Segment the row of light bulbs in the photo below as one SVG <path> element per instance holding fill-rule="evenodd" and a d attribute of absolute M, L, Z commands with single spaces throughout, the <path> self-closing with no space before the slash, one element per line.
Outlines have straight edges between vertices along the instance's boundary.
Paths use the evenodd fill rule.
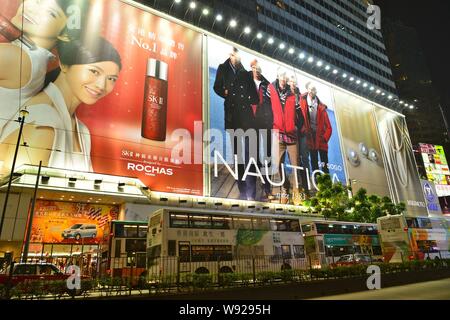
<path fill-rule="evenodd" d="M 373 85 L 369 85 L 368 83 L 354 77 L 350 75 L 345 72 L 342 72 L 342 78 L 363 87 L 374 93 L 383 97 L 387 97 L 388 100 L 393 101 L 391 100 L 397 101 L 391 94 L 387 94 L 380 89 L 376 89 Z M 314 57 L 312 56 L 307 57 L 307 54 L 301 51 L 298 56 L 300 60 L 308 62 L 309 64 L 313 64 L 315 61 Z M 321 59 L 316 62 L 316 66 L 320 68 L 324 67 L 325 71 L 330 71 L 332 68 L 329 64 L 325 64 Z M 403 107 L 411 109 L 415 108 L 414 104 L 411 104 L 403 101 L 399 101 L 399 104 Z M 231 19 L 227 25 L 231 28 L 235 28 L 238 24 L 235 19 Z M 197 7 L 197 3 L 194 1 L 190 1 L 189 6 L 189 10 L 195 10 Z M 242 34 L 251 34 L 252 30 L 249 26 L 245 26 Z M 210 14 L 210 10 L 206 7 L 202 9 L 202 15 L 207 16 Z M 215 21 L 220 22 L 224 20 L 223 15 L 219 14 L 215 16 Z M 267 44 L 272 45 L 275 43 L 275 39 L 272 37 L 267 38 Z M 277 46 L 281 50 L 286 50 L 286 44 L 282 42 Z M 333 68 L 332 73 L 332 74 L 338 77 L 340 73 L 337 68 Z M 256 39 L 260 40 L 263 38 L 263 34 L 259 31 L 256 35 Z M 290 55 L 294 54 L 296 50 L 291 47 L 287 50 Z M 174 0 L 174 4 L 180 4 L 183 0 Z"/>

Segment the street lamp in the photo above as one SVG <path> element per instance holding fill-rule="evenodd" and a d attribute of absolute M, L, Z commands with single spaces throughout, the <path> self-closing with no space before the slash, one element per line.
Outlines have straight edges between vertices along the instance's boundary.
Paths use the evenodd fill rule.
<path fill-rule="evenodd" d="M 16 121 L 20 123 L 20 127 L 14 155 L 7 189 L 1 218 L 0 223 L 0 238 L 1 240 L 1 236 L 5 218 L 8 201 L 14 173 L 15 166 L 21 138 L 23 130 L 23 124 L 24 126 L 26 116 L 30 113 L 25 108 L 20 110 L 19 115 L 20 115 L 18 119 Z"/>

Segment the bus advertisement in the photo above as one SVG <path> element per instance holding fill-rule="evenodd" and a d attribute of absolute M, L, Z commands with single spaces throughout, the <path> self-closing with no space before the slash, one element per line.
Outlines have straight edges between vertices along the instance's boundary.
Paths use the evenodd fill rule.
<path fill-rule="evenodd" d="M 393 215 L 384 217 L 378 218 L 378 224 L 382 246 L 383 256 L 385 262 L 400 262 L 408 260 L 441 259 L 446 259 L 450 258 L 450 242 L 449 233 L 450 219 L 446 217 L 439 218 L 425 217 L 406 217 L 402 215 Z"/>
<path fill-rule="evenodd" d="M 236 272 L 243 273 L 252 273 L 264 271 L 280 271 L 288 269 L 307 269 L 303 238 L 301 234 L 299 217 L 242 213 L 180 209 L 162 209 L 155 212 L 149 219 L 149 227 L 147 239 L 147 267 L 149 275 L 158 277 L 177 275 L 184 273 L 204 273 L 215 274 Z"/>

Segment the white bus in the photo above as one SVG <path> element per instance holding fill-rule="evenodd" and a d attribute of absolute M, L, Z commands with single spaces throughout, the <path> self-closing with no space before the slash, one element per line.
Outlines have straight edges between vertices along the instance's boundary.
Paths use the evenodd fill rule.
<path fill-rule="evenodd" d="M 385 262 L 400 262 L 409 260 L 440 259 L 446 259 L 450 258 L 450 217 L 406 217 L 403 215 L 392 215 L 383 217 L 377 219 L 382 245 L 382 249 Z"/>
<path fill-rule="evenodd" d="M 187 209 L 161 209 L 152 214 L 149 220 L 149 227 L 147 237 L 147 267 L 149 275 L 160 276 L 184 273 L 208 273 L 213 274 L 237 272 L 242 273 L 254 273 L 264 271 L 280 271 L 286 269 L 305 269 L 307 266 L 304 249 L 304 242 L 301 233 L 299 217 L 283 215 L 254 214 L 238 212 L 206 211 Z"/>
<path fill-rule="evenodd" d="M 306 254 L 311 264 L 311 268 L 321 268 L 338 262 L 341 257 L 346 256 L 362 255 L 367 256 L 369 261 L 381 261 L 382 257 L 381 247 L 376 224 L 367 223 L 319 220 L 303 223 L 301 226 L 305 243 L 305 248 Z"/>

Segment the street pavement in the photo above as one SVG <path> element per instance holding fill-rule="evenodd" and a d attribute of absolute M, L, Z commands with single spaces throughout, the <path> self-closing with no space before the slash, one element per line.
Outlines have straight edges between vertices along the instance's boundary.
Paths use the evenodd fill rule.
<path fill-rule="evenodd" d="M 362 292 L 353 293 L 317 298 L 311 300 L 450 300 L 450 278 L 436 281 L 425 282 L 376 290 L 369 290 Z"/>

